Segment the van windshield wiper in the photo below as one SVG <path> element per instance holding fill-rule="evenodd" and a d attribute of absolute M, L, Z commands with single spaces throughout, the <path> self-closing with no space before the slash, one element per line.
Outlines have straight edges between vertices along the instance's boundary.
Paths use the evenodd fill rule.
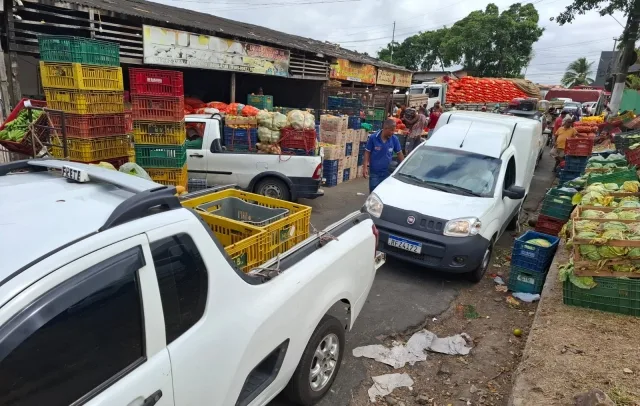
<path fill-rule="evenodd" d="M 472 196 L 481 197 L 481 195 L 469 189 L 461 187 L 456 185 L 450 184 L 446 184 L 434 182 L 427 182 L 430 184 L 435 184 L 446 187 L 447 188 L 454 189 L 465 193 Z"/>
<path fill-rule="evenodd" d="M 440 183 L 428 181 L 414 175 L 398 172 L 397 175 L 413 180 L 422 184 L 424 184 L 428 185 L 428 186 L 440 191 L 447 192 L 448 188 L 441 184 Z"/>

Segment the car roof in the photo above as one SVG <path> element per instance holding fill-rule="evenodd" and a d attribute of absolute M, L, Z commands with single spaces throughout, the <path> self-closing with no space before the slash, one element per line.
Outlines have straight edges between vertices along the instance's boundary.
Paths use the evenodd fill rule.
<path fill-rule="evenodd" d="M 64 161 L 46 160 L 46 167 L 31 165 L 29 169 L 39 168 L 39 172 L 7 173 L 0 164 L 0 211 L 2 215 L 0 222 L 0 234 L 4 237 L 0 246 L 0 256 L 2 263 L 0 270 L 0 285 L 14 273 L 52 252 L 88 235 L 98 232 L 113 220 L 115 215 L 123 215 L 119 223 L 133 219 L 134 209 L 140 213 L 141 206 L 129 208 L 133 211 L 119 214 L 118 210 L 126 209 L 122 204 L 135 196 L 141 196 L 141 192 L 159 192 L 170 191 L 172 197 L 175 191 L 151 181 L 109 169 Z M 64 165 L 87 171 L 90 181 L 85 183 L 77 183 L 62 177 L 60 171 L 50 170 L 61 168 Z M 44 161 L 28 161 L 36 165 L 42 164 Z M 27 169 L 26 165 L 20 169 Z M 117 225 L 117 221 L 111 224 Z"/>

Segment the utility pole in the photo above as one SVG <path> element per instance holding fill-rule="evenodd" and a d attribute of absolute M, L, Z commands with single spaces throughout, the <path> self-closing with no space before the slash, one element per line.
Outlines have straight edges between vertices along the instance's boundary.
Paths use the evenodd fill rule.
<path fill-rule="evenodd" d="M 393 63 L 393 53 L 395 34 L 395 29 L 396 23 L 394 20 L 393 24 L 392 39 L 391 46 L 390 63 Z"/>
<path fill-rule="evenodd" d="M 613 75 L 615 75 L 616 64 L 617 60 L 616 55 L 616 50 L 618 38 L 616 37 L 613 38 L 614 42 L 613 51 L 611 61 L 611 68 L 610 73 Z"/>
<path fill-rule="evenodd" d="M 628 15 L 626 25 L 623 34 L 622 41 L 624 45 L 620 59 L 620 64 L 616 64 L 619 72 L 614 72 L 614 85 L 612 91 L 611 101 L 609 106 L 613 114 L 617 113 L 621 104 L 629 66 L 637 59 L 635 48 L 635 43 L 638 36 L 640 25 L 640 0 L 635 0 L 631 9 Z"/>

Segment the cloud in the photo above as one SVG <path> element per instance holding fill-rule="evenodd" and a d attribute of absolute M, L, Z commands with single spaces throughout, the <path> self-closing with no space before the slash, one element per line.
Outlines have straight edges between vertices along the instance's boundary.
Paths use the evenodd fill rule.
<path fill-rule="evenodd" d="M 263 26 L 285 32 L 324 41 L 339 43 L 346 48 L 374 55 L 391 41 L 395 21 L 395 38 L 398 42 L 416 33 L 451 25 L 474 10 L 483 9 L 489 2 L 481 4 L 473 0 L 433 0 L 426 2 L 419 0 L 298 0 L 296 6 L 288 5 L 295 0 L 236 0 L 223 0 L 214 3 L 203 0 L 157 0 L 162 3 L 208 13 L 222 17 Z M 558 83 L 568 64 L 577 58 L 584 57 L 593 62 L 593 69 L 595 74 L 601 51 L 613 50 L 613 38 L 621 35 L 623 29 L 615 19 L 609 16 L 601 17 L 595 12 L 579 15 L 573 23 L 562 26 L 548 20 L 563 10 L 571 2 L 567 0 L 533 0 L 534 5 L 540 14 L 540 25 L 546 29 L 543 36 L 534 46 L 534 57 L 526 72 L 526 77 L 534 82 L 554 84 Z M 502 12 L 514 1 L 503 0 L 494 2 Z M 615 18 L 623 25 L 626 21 L 622 14 L 614 14 Z"/>

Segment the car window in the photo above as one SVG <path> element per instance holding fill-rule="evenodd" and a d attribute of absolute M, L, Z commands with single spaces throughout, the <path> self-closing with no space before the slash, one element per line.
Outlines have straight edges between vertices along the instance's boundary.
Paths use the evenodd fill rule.
<path fill-rule="evenodd" d="M 193 241 L 189 235 L 182 233 L 159 240 L 151 244 L 151 250 L 159 285 L 165 321 L 166 337 L 167 344 L 172 342 L 195 324 L 201 318 L 204 313 L 207 298 L 208 282 L 207 271 L 201 256 Z"/>
<path fill-rule="evenodd" d="M 508 163 L 505 174 L 504 183 L 504 189 L 507 189 L 515 184 L 516 176 L 516 166 L 514 157 L 511 157 Z"/>
<path fill-rule="evenodd" d="M 0 405 L 38 406 L 66 406 L 82 398 L 89 399 L 122 377 L 138 363 L 144 362 L 143 319 L 141 299 L 137 272 L 145 263 L 139 247 L 102 262 L 84 271 L 43 295 L 0 328 Z"/>

